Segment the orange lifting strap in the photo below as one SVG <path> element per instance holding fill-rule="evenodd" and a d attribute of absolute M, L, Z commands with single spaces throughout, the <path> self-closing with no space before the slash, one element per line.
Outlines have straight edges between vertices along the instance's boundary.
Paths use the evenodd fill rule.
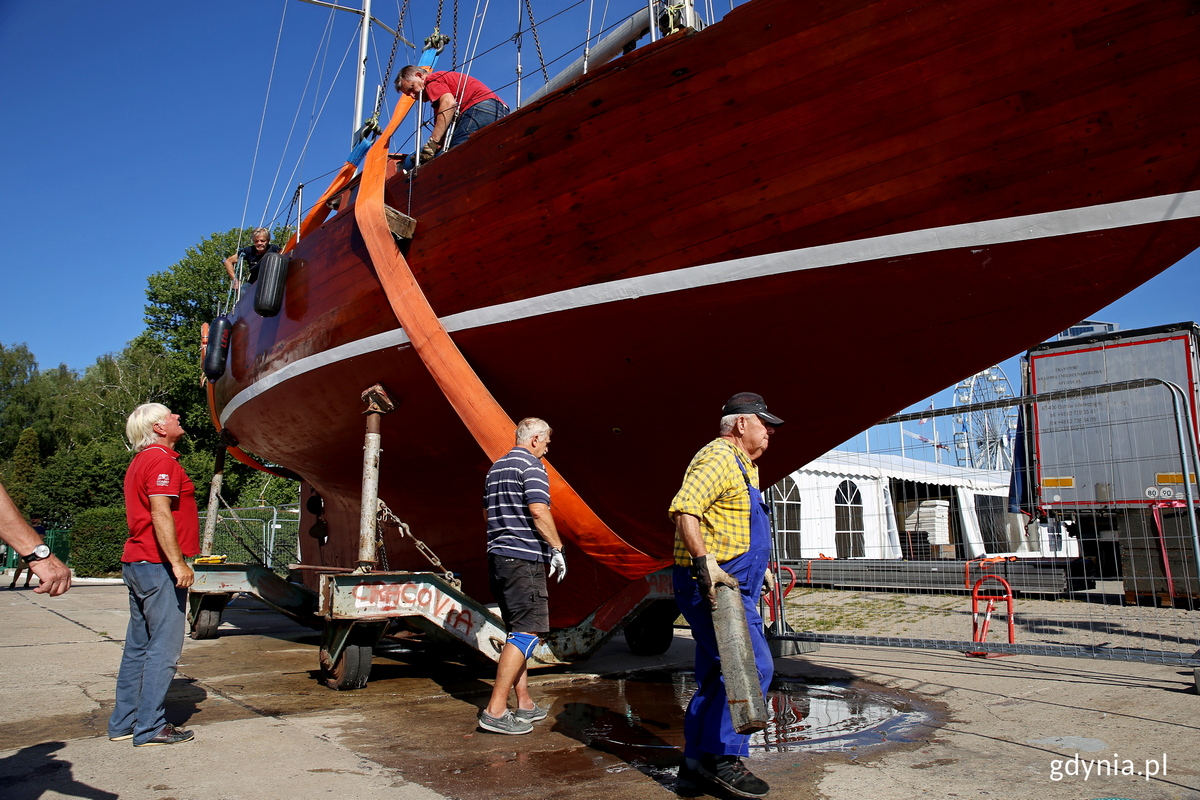
<path fill-rule="evenodd" d="M 414 348 L 438 386 L 490 460 L 497 460 L 512 448 L 515 425 L 469 365 L 436 316 L 403 255 L 395 244 L 384 213 L 384 194 L 389 140 L 414 101 L 404 96 L 398 102 L 390 122 L 366 156 L 354 211 L 356 220 L 371 257 L 375 269 L 394 312 Z M 596 561 L 622 576 L 632 580 L 669 565 L 673 560 L 651 557 L 626 542 L 606 526 L 548 462 L 553 514 L 561 534 Z"/>

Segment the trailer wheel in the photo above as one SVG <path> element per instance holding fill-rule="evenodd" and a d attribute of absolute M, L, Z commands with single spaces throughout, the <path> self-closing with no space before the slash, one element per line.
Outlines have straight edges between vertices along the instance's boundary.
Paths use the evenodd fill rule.
<path fill-rule="evenodd" d="M 637 655 L 662 655 L 670 646 L 674 637 L 674 622 L 680 613 L 674 600 L 659 600 L 651 604 L 626 625 L 624 629 L 625 640 L 631 652 Z"/>
<path fill-rule="evenodd" d="M 336 691 L 361 689 L 367 684 L 373 657 L 373 646 L 348 643 L 344 648 L 338 659 L 329 667 L 324 669 L 324 681 L 327 687 Z M 327 653 L 322 651 L 322 663 L 328 663 Z"/>
<path fill-rule="evenodd" d="M 195 640 L 215 639 L 219 637 L 218 629 L 222 620 L 223 609 L 229 601 L 231 595 L 223 594 L 206 594 L 200 596 L 199 601 L 193 611 L 190 628 L 190 637 Z"/>

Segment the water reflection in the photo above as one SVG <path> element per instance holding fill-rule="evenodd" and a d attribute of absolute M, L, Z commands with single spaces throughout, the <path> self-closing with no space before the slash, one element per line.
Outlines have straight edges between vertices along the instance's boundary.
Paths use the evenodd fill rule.
<path fill-rule="evenodd" d="M 683 713 L 697 687 L 690 671 L 662 671 L 593 682 L 557 691 L 556 701 L 564 710 L 557 718 L 556 729 L 598 749 L 613 753 L 628 761 L 651 765 L 666 761 L 674 763 L 683 744 Z M 775 681 L 766 697 L 771 716 L 767 729 L 752 736 L 751 749 L 760 752 L 816 751 L 832 752 L 885 743 L 912 740 L 924 725 L 933 721 L 933 713 L 896 694 L 865 690 L 838 683 L 816 685 L 786 678 Z"/>

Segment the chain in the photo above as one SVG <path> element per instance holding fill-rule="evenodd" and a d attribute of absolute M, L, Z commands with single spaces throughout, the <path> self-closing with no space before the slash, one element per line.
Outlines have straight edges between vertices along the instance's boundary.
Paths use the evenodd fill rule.
<path fill-rule="evenodd" d="M 461 589 L 461 581 L 445 566 L 428 545 L 413 535 L 408 525 L 399 519 L 390 509 L 383 500 L 379 498 L 377 516 L 377 531 L 379 531 L 379 547 L 381 561 L 384 571 L 388 570 L 385 550 L 382 544 L 382 523 L 390 522 L 395 524 L 399 529 L 402 536 L 406 536 L 411 539 L 416 547 L 441 574 L 442 578 L 456 589 Z"/>
<path fill-rule="evenodd" d="M 458 60 L 458 53 L 457 49 L 459 22 L 459 7 L 458 0 L 454 0 L 453 5 L 452 40 L 452 70 L 457 69 L 459 65 Z"/>
<path fill-rule="evenodd" d="M 539 58 L 542 73 L 547 83 L 549 79 L 545 60 L 537 31 L 536 24 L 531 3 L 531 0 L 525 0 L 525 4 L 531 26 L 531 30 Z"/>

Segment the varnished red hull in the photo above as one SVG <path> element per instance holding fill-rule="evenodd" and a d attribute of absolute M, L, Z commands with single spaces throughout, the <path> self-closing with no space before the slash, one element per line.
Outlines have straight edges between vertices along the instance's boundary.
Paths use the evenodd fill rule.
<path fill-rule="evenodd" d="M 1081 319 L 1183 257 L 1200 244 L 1200 138 L 1198 20 L 1189 2 L 841 2 L 802 5 L 786 0 L 756 0 L 700 34 L 673 37 L 633 54 L 489 128 L 420 170 L 410 189 L 402 177 L 389 183 L 390 202 L 419 221 L 407 259 L 465 356 L 510 415 L 546 417 L 557 434 L 550 459 L 613 530 L 643 552 L 666 557 L 674 537 L 665 510 L 692 453 L 714 434 L 720 405 L 734 391 L 759 391 L 788 422 L 760 464 L 767 484 L 874 422 L 971 372 L 1000 360 Z M 323 547 L 302 536 L 306 562 L 343 565 L 354 561 L 362 442 L 361 389 L 381 381 L 400 405 L 383 423 L 382 496 L 465 580 L 469 593 L 486 595 L 480 498 L 487 462 L 399 331 L 346 206 L 321 231 L 299 243 L 280 316 L 261 320 L 242 300 L 227 374 L 216 388 L 221 420 L 246 448 L 302 474 L 326 497 L 333 534 Z M 576 623 L 620 587 L 580 557 L 552 603 L 556 625 Z M 408 557 L 395 541 L 388 548 L 393 565 Z"/>

